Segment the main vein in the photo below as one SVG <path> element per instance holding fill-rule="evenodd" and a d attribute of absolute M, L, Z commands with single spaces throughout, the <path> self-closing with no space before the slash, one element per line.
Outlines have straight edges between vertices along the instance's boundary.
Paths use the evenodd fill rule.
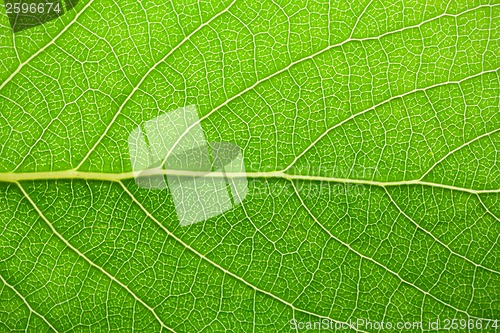
<path fill-rule="evenodd" d="M 259 172 L 214 172 L 183 170 L 153 169 L 136 172 L 112 173 L 79 171 L 73 170 L 16 173 L 0 173 L 0 182 L 13 182 L 43 180 L 87 180 L 108 181 L 117 182 L 133 178 L 157 176 L 159 175 L 185 177 L 193 177 L 243 179 L 247 178 L 254 179 L 282 179 L 291 180 L 351 184 L 385 187 L 416 185 L 427 186 L 464 192 L 475 194 L 490 193 L 500 193 L 500 189 L 474 189 L 451 185 L 426 181 L 418 179 L 395 181 L 380 181 L 360 179 L 343 178 L 324 176 L 293 174 L 289 174 L 281 171 Z"/>

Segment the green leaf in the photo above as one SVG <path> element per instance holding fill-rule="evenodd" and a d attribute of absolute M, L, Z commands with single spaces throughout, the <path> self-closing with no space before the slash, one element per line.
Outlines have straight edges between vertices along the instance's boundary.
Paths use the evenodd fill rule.
<path fill-rule="evenodd" d="M 500 7 L 499 1 L 315 1 L 209 1 L 187 3 L 152 1 L 118 2 L 89 0 L 66 10 L 64 15 L 40 25 L 14 32 L 4 11 L 0 17 L 0 331 L 62 332 L 77 331 L 264 332 L 306 330 L 306 323 L 334 326 L 354 322 L 346 331 L 389 331 L 378 323 L 408 324 L 392 331 L 421 332 L 437 321 L 442 332 L 447 322 L 452 331 L 495 331 L 500 319 Z M 151 120 L 194 105 L 199 120 L 191 128 L 201 128 L 208 143 L 229 142 L 241 149 L 245 171 L 196 169 L 197 175 L 228 185 L 245 175 L 247 190 L 241 198 L 231 197 L 230 210 L 184 227 L 172 185 L 154 189 L 141 186 L 131 161 L 130 134 Z M 159 175 L 185 177 L 165 167 Z M 193 134 L 192 129 L 184 129 L 179 140 Z M 159 133 L 176 133 L 169 128 Z"/>

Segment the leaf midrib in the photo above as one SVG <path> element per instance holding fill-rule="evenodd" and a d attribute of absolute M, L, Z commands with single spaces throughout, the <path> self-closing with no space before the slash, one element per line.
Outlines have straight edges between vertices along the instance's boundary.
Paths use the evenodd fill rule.
<path fill-rule="evenodd" d="M 143 173 L 139 172 L 110 173 L 100 172 L 92 172 L 72 170 L 39 172 L 13 173 L 0 173 L 0 182 L 18 183 L 22 181 L 55 180 L 78 180 L 118 182 L 140 176 L 146 176 L 163 175 L 168 176 L 218 178 L 241 179 L 245 178 L 256 179 L 278 179 L 334 183 L 374 186 L 385 188 L 388 187 L 417 185 L 426 186 L 476 194 L 496 193 L 500 193 L 500 189 L 484 189 L 480 190 L 439 183 L 426 181 L 419 179 L 386 182 L 362 179 L 330 177 L 326 176 L 318 176 L 295 174 L 290 174 L 279 171 L 269 172 L 213 172 L 209 173 L 201 171 L 173 170 L 165 169 L 157 170 L 158 169 Z"/>

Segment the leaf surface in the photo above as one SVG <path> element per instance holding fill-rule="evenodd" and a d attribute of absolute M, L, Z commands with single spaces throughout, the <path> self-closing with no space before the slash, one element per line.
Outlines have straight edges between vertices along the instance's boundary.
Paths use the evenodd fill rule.
<path fill-rule="evenodd" d="M 56 20 L 13 34 L 6 14 L 0 15 L 0 264 L 0 331 L 64 332 L 75 331 L 271 332 L 291 330 L 291 322 L 315 322 L 328 319 L 341 324 L 363 319 L 378 322 L 423 322 L 448 319 L 483 321 L 482 331 L 489 332 L 486 322 L 500 319 L 500 57 L 500 4 L 496 1 L 423 2 L 419 1 L 337 1 L 293 2 L 213 1 L 178 4 L 159 1 L 121 2 L 84 1 Z M 129 134 L 146 121 L 191 104 L 196 106 L 207 142 L 231 142 L 242 148 L 249 190 L 243 202 L 223 214 L 189 226 L 180 226 L 171 192 L 137 187 L 129 157 Z M 356 325 L 350 330 L 374 332 L 378 329 Z"/>

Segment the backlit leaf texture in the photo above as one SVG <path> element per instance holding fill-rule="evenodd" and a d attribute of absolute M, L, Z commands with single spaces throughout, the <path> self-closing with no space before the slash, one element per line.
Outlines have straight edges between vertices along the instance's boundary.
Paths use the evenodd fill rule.
<path fill-rule="evenodd" d="M 448 1 L 394 0 L 344 1 L 125 1 L 80 1 L 58 18 L 15 33 L 3 7 L 0 22 L 0 332 L 273 332 L 306 331 L 292 323 L 330 322 L 340 324 L 358 321 L 424 323 L 405 331 L 428 331 L 428 323 L 453 319 L 483 324 L 454 330 L 496 332 L 490 325 L 500 318 L 500 1 Z M 207 142 L 231 142 L 242 149 L 249 191 L 242 202 L 222 214 L 188 226 L 181 226 L 170 190 L 141 188 L 134 180 L 129 153 L 129 134 L 148 120 L 194 104 Z M 387 329 L 354 325 L 342 331 L 383 332 Z"/>

